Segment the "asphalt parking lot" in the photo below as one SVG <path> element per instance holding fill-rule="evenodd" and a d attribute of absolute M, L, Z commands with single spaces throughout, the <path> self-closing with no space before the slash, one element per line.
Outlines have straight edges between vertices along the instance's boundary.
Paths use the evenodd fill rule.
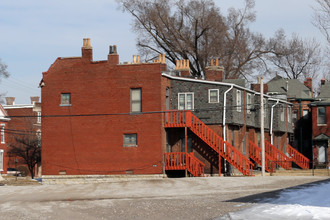
<path fill-rule="evenodd" d="M 221 177 L 164 179 L 152 180 L 139 180 L 127 182 L 69 185 L 41 185 L 37 183 L 18 186 L 7 184 L 0 187 L 0 201 L 1 219 L 77 219 L 82 220 L 89 219 L 214 219 L 232 212 L 247 208 L 252 204 L 266 198 L 276 197 L 279 190 L 291 187 L 299 187 L 305 184 L 321 181 L 329 181 L 329 177 L 313 176 L 268 176 L 266 177 Z"/>

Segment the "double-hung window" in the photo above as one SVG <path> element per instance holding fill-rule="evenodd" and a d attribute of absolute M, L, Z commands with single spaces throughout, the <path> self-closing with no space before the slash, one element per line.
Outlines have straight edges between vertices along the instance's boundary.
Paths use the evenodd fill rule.
<path fill-rule="evenodd" d="M 179 93 L 178 96 L 178 110 L 190 110 L 194 109 L 194 93 L 188 92 L 186 93 Z"/>
<path fill-rule="evenodd" d="M 133 113 L 137 113 L 142 112 L 142 93 L 141 88 L 133 88 L 130 90 L 131 102 L 131 112 Z"/>
<path fill-rule="evenodd" d="M 282 104 L 280 107 L 280 117 L 281 121 L 284 121 L 284 107 Z"/>
<path fill-rule="evenodd" d="M 317 110 L 317 124 L 320 125 L 325 125 L 326 123 L 326 108 L 324 107 L 318 107 Z"/>
<path fill-rule="evenodd" d="M 239 112 L 241 112 L 242 107 L 242 103 L 241 92 L 240 90 L 237 90 L 236 95 L 236 110 Z"/>
<path fill-rule="evenodd" d="M 0 133 L 1 137 L 1 142 L 0 143 L 3 144 L 5 143 L 5 125 L 3 124 L 1 124 L 1 129 Z"/>
<path fill-rule="evenodd" d="M 41 123 L 41 112 L 37 112 L 37 123 Z"/>
<path fill-rule="evenodd" d="M 287 117 L 288 119 L 287 118 L 288 123 L 291 123 L 291 108 L 292 107 L 288 106 L 287 111 Z"/>
<path fill-rule="evenodd" d="M 219 103 L 219 89 L 209 89 L 209 103 Z"/>
<path fill-rule="evenodd" d="M 247 94 L 247 99 L 246 97 L 247 103 L 247 113 L 250 114 L 251 113 L 252 105 L 252 94 L 248 93 Z"/>

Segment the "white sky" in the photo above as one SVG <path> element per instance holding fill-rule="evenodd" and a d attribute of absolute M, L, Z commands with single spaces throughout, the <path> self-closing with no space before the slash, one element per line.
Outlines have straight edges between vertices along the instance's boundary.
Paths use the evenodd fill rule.
<path fill-rule="evenodd" d="M 47 71 L 49 67 L 57 57 L 81 56 L 82 38 L 89 37 L 93 46 L 94 60 L 103 60 L 107 57 L 109 45 L 117 44 L 120 62 L 131 60 L 133 55 L 137 53 L 135 42 L 136 35 L 131 30 L 131 25 L 132 18 L 127 14 L 119 10 L 115 0 L 69 0 L 46 1 L 42 0 L 18 0 L 12 1 L 0 0 L 0 59 L 7 64 L 11 77 L 0 82 L 0 93 L 7 92 L 6 96 L 15 96 L 17 104 L 29 103 L 29 96 L 40 95 L 40 90 L 37 88 L 42 76 L 42 72 Z M 294 32 L 305 38 L 315 38 L 320 41 L 324 40 L 320 33 L 311 23 L 312 13 L 311 5 L 315 5 L 315 0 L 256 0 L 257 21 L 250 28 L 269 37 L 279 28 L 283 28 L 289 36 Z M 243 0 L 214 0 L 224 13 L 231 6 L 242 7 Z"/>

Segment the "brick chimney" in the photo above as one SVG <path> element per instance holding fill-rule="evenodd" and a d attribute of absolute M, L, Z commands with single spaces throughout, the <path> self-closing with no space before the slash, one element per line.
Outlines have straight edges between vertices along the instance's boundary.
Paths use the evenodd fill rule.
<path fill-rule="evenodd" d="M 31 104 L 35 104 L 35 103 L 39 102 L 40 98 L 39 96 L 31 96 L 30 99 L 31 100 Z"/>
<path fill-rule="evenodd" d="M 15 103 L 15 97 L 5 97 L 6 101 L 6 105 L 14 105 Z"/>
<path fill-rule="evenodd" d="M 205 68 L 205 76 L 206 80 L 213 81 L 222 81 L 224 77 L 224 68 L 223 66 L 219 66 L 219 61 L 217 58 L 216 60 L 212 59 L 211 58 L 210 65 Z"/>
<path fill-rule="evenodd" d="M 251 89 L 257 92 L 260 92 L 260 84 L 251 84 Z M 264 84 L 264 93 L 268 93 L 268 84 Z"/>
<path fill-rule="evenodd" d="M 326 79 L 322 78 L 321 81 L 321 85 L 324 85 L 326 81 Z"/>
<path fill-rule="evenodd" d="M 115 45 L 113 45 L 109 47 L 108 63 L 112 65 L 118 65 L 119 63 L 119 55 L 117 53 L 117 46 Z"/>
<path fill-rule="evenodd" d="M 304 85 L 310 89 L 311 90 L 311 94 L 313 94 L 313 90 L 312 79 L 313 78 L 309 77 L 305 79 L 307 80 L 304 81 Z"/>
<path fill-rule="evenodd" d="M 176 63 L 176 71 L 179 71 L 180 72 L 180 76 L 183 77 L 190 77 L 190 69 L 189 60 L 177 60 Z"/>
<path fill-rule="evenodd" d="M 90 40 L 90 38 L 84 38 L 83 41 L 82 54 L 82 58 L 88 60 L 88 61 L 92 61 L 93 59 L 93 52 Z"/>

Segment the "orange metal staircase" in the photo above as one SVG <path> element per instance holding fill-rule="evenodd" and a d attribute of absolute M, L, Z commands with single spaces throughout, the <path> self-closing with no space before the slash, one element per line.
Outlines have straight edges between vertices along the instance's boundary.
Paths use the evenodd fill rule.
<path fill-rule="evenodd" d="M 282 152 L 275 147 L 267 141 L 265 141 L 265 153 L 266 153 L 272 158 L 273 158 L 275 163 L 280 166 L 284 168 L 284 169 L 291 170 L 292 168 L 292 160 L 288 157 Z"/>
<path fill-rule="evenodd" d="M 198 160 L 193 154 L 194 153 L 175 152 L 170 152 L 172 153 L 165 153 L 164 157 L 165 159 L 165 170 L 183 170 L 187 169 L 194 177 L 202 177 L 204 176 L 204 172 L 205 164 Z"/>
<path fill-rule="evenodd" d="M 262 164 L 262 160 L 261 149 L 255 144 L 251 141 L 249 141 L 249 154 L 250 158 L 254 160 L 257 164 L 261 165 Z M 275 163 L 273 158 L 266 153 L 265 154 L 265 170 L 268 172 L 272 172 L 272 173 L 276 172 L 276 163 Z"/>
<path fill-rule="evenodd" d="M 303 169 L 309 169 L 309 162 L 310 162 L 308 158 L 307 158 L 295 149 L 292 146 L 288 145 L 287 152 L 292 161 L 296 163 L 297 165 Z"/>
<path fill-rule="evenodd" d="M 241 153 L 230 144 L 224 140 L 211 129 L 195 116 L 193 115 L 191 111 L 169 111 L 165 113 L 165 121 L 164 126 L 168 128 L 179 127 L 187 127 L 193 132 L 222 157 L 228 161 L 232 165 L 236 168 L 244 175 L 253 176 L 253 164 Z M 220 168 L 219 173 L 220 175 Z"/>

